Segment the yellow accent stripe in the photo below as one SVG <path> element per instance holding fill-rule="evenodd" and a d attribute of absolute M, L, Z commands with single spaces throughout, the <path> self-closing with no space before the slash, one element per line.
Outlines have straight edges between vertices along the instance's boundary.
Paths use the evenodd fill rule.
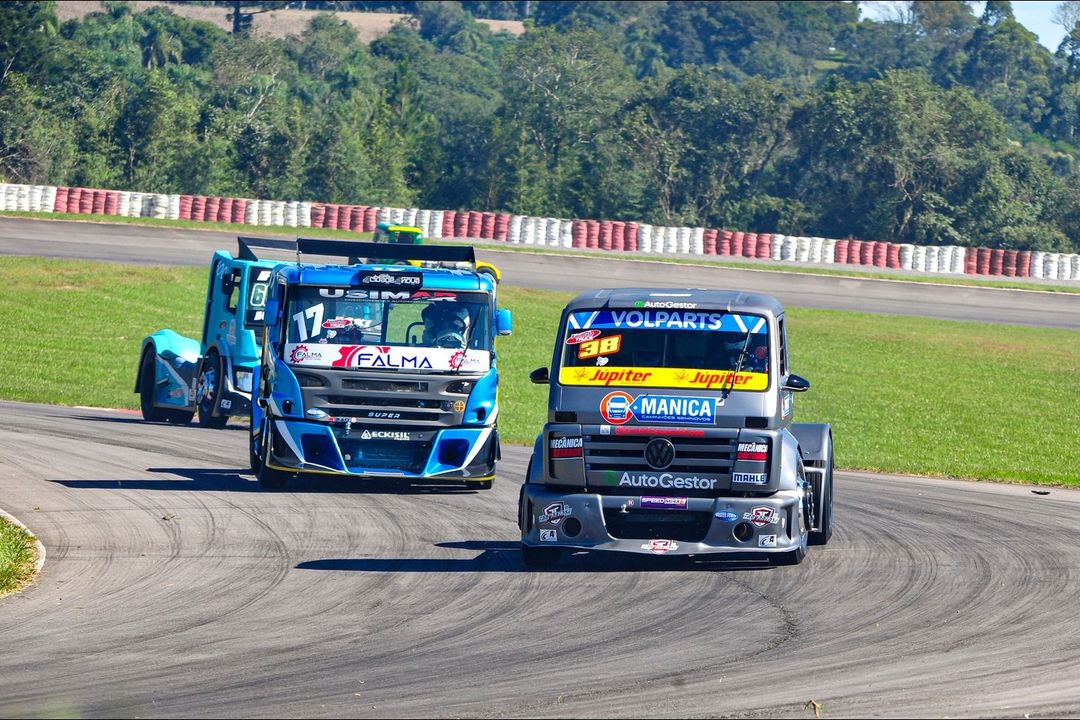
<path fill-rule="evenodd" d="M 608 367 L 582 366 L 578 367 L 561 367 L 559 377 L 559 384 L 573 386 L 608 386 L 616 388 L 634 387 L 718 390 L 727 386 L 731 381 L 732 371 L 680 368 L 628 367 Z M 768 373 L 739 372 L 734 386 L 735 390 L 761 391 L 768 388 Z"/>

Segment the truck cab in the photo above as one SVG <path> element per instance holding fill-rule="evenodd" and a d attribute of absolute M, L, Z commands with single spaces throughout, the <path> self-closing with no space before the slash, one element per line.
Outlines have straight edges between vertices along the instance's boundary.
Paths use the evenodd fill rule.
<path fill-rule="evenodd" d="M 254 253 L 257 248 L 295 251 L 295 242 L 271 239 L 239 237 L 236 257 L 224 250 L 215 251 L 210 263 L 201 338 L 197 340 L 183 336 L 170 329 L 158 330 L 143 340 L 134 391 L 139 394 L 142 414 L 145 420 L 189 423 L 196 414 L 203 427 L 223 427 L 232 415 L 249 415 L 253 373 L 261 355 L 256 329 L 260 329 L 271 271 L 280 261 L 261 259 Z"/>
<path fill-rule="evenodd" d="M 832 436 L 828 424 L 793 423 L 794 395 L 809 389 L 809 382 L 791 371 L 784 308 L 771 296 L 736 291 L 632 288 L 591 291 L 578 296 L 563 310 L 551 364 L 532 373 L 533 382 L 549 385 L 548 420 L 536 441 L 520 497 L 518 515 L 524 559 L 528 565 L 554 564 L 565 550 L 584 550 L 762 559 L 785 565 L 801 562 L 809 544 L 828 542 L 832 526 Z"/>
<path fill-rule="evenodd" d="M 298 239 L 298 256 L 385 257 L 384 264 L 343 264 L 308 261 L 279 265 L 272 273 L 262 326 L 262 356 L 256 372 L 249 445 L 251 465 L 263 487 L 276 490 L 299 474 L 329 474 L 363 482 L 392 479 L 463 485 L 473 489 L 491 488 L 500 451 L 497 421 L 499 413 L 495 337 L 511 334 L 510 311 L 496 307 L 494 285 L 488 276 L 475 270 L 393 264 L 408 259 L 435 264 L 475 264 L 472 247 L 380 247 L 367 243 L 314 240 Z"/>

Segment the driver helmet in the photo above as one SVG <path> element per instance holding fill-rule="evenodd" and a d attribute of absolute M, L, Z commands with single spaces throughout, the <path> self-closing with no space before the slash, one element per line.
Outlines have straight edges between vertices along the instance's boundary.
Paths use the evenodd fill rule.
<path fill-rule="evenodd" d="M 424 324 L 428 343 L 441 347 L 463 347 L 470 322 L 470 316 L 467 308 L 456 303 L 433 303 L 424 309 L 421 314 Z"/>

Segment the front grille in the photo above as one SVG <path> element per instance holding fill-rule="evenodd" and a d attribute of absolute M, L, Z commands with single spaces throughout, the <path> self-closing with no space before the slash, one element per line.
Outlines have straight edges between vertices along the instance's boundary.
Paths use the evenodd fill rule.
<path fill-rule="evenodd" d="M 662 469 L 666 472 L 689 473 L 721 473 L 730 474 L 735 457 L 736 441 L 734 437 L 668 437 L 675 447 L 675 459 L 670 466 Z M 652 438 L 648 436 L 619 436 L 595 434 L 586 436 L 584 458 L 586 471 L 621 471 L 647 468 L 644 459 L 644 448 Z"/>
<path fill-rule="evenodd" d="M 342 379 L 341 388 L 348 390 L 372 392 L 417 393 L 426 393 L 428 389 L 428 382 L 411 382 L 385 381 L 366 379 Z"/>
<path fill-rule="evenodd" d="M 629 510 L 625 512 L 616 508 L 605 508 L 603 512 L 608 533 L 613 537 L 619 539 L 667 539 L 685 542 L 702 542 L 711 525 L 713 515 L 708 512 L 649 510 Z"/>
<path fill-rule="evenodd" d="M 403 421 L 441 427 L 450 427 L 462 423 L 462 413 L 454 409 L 455 404 L 463 401 L 462 395 L 447 392 L 447 386 L 461 380 L 459 376 L 421 376 L 396 373 L 393 379 L 378 371 L 372 371 L 370 376 L 357 376 L 360 371 L 304 368 L 308 372 L 318 375 L 325 383 L 322 387 L 302 387 L 305 410 L 319 409 L 336 418 L 353 418 L 355 422 L 393 423 Z"/>
<path fill-rule="evenodd" d="M 338 436 L 338 443 L 347 467 L 352 471 L 369 470 L 389 470 L 419 473 L 423 470 L 431 453 L 432 442 L 383 441 L 363 440 L 358 437 L 344 437 Z"/>

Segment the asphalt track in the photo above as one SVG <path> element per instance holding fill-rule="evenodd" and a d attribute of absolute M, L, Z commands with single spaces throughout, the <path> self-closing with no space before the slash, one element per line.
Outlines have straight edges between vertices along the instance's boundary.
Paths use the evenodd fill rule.
<path fill-rule="evenodd" d="M 528 450 L 508 446 L 493 490 L 472 492 L 305 481 L 282 493 L 261 493 L 243 465 L 245 429 L 212 430 L 146 423 L 129 413 L 0 402 L 0 502 L 43 540 L 50 558 L 35 586 L 0 601 L 0 717 L 491 717 L 518 716 L 813 717 L 811 700 L 820 703 L 821 717 L 1070 716 L 1080 715 L 1080 628 L 1073 605 L 1080 592 L 1080 492 L 1054 489 L 1044 496 L 1027 487 L 843 473 L 836 476 L 836 534 L 797 568 L 673 563 L 669 559 L 572 556 L 552 572 L 525 571 L 516 548 L 515 505 Z M 207 257 L 203 238 L 186 251 Z"/>
<path fill-rule="evenodd" d="M 1020 291 L 959 285 L 944 285 L 906 281 L 901 273 L 887 281 L 839 276 L 640 261 L 618 261 L 596 256 L 569 256 L 564 253 L 525 253 L 498 250 L 498 245 L 480 244 L 479 257 L 499 265 L 508 284 L 544 289 L 579 291 L 600 287 L 653 287 L 666 284 L 670 286 L 740 289 L 771 294 L 787 306 L 833 309 L 1034 326 L 1080 329 L 1080 294 L 1044 292 L 1037 281 L 1030 282 L 1031 290 Z M 10 254 L 79 258 L 103 261 L 206 266 L 217 248 L 236 252 L 236 234 L 148 226 L 0 218 L 0 255 Z"/>

